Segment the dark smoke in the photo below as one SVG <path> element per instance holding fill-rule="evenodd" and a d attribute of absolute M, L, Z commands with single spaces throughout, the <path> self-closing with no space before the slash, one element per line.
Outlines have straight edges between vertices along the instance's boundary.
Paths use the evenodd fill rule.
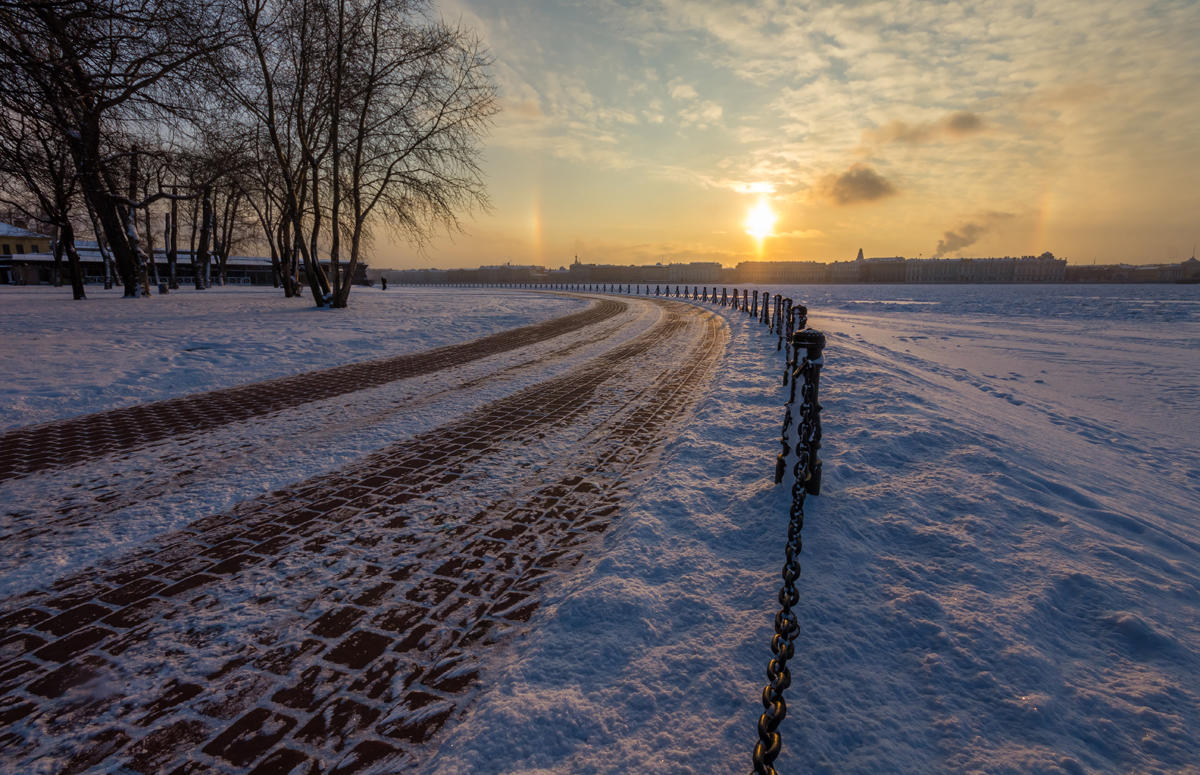
<path fill-rule="evenodd" d="M 839 205 L 843 205 L 880 199 L 897 193 L 894 185 L 867 165 L 855 164 L 848 170 L 838 175 L 825 176 L 820 187 L 823 194 Z"/>
<path fill-rule="evenodd" d="M 976 242 L 987 232 L 987 226 L 978 223 L 970 222 L 959 226 L 956 230 L 946 231 L 943 239 L 938 241 L 935 257 L 942 257 L 947 253 L 958 252 Z"/>

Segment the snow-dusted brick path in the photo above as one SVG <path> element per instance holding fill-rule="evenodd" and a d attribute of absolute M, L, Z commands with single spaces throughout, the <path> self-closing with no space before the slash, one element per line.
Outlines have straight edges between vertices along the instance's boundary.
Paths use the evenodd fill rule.
<path fill-rule="evenodd" d="M 490 649 L 530 618 L 545 587 L 584 556 L 617 513 L 623 498 L 676 429 L 722 354 L 728 329 L 711 313 L 678 303 L 629 300 L 654 320 L 639 329 L 629 322 L 602 330 L 596 325 L 626 305 L 611 300 L 537 329 L 552 333 L 567 324 L 605 335 L 612 346 L 564 371 L 333 470 L 254 498 L 7 601 L 0 612 L 0 712 L 4 760 L 24 772 L 128 771 L 142 773 L 341 773 L 419 769 L 424 746 L 474 695 Z M 201 443 L 176 454 L 175 465 L 204 469 L 207 446 Z M 472 353 L 475 343 L 441 351 Z M 532 356 L 533 370 L 554 353 Z M 419 372 L 421 357 L 406 356 Z M 497 374 L 516 367 L 502 361 Z"/>
<path fill-rule="evenodd" d="M 404 379 L 408 379 L 506 352 L 560 336 L 612 317 L 626 307 L 622 302 L 604 300 L 578 313 L 418 354 L 406 354 L 285 377 L 27 427 L 0 434 L 0 481 L 53 467 L 68 465 L 190 432 L 204 430 Z"/>

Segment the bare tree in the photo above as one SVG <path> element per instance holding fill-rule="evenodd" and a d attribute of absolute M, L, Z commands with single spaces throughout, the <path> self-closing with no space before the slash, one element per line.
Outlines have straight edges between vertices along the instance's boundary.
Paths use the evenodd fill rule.
<path fill-rule="evenodd" d="M 255 149 L 260 153 L 258 171 L 266 196 L 277 199 L 279 223 L 273 227 L 280 253 L 301 264 L 318 306 L 327 304 L 328 284 L 315 257 L 320 235 L 319 187 L 323 149 L 315 144 L 322 135 L 320 124 L 326 114 L 320 107 L 326 90 L 316 74 L 320 72 L 318 51 L 322 45 L 314 22 L 317 0 L 234 0 L 242 35 L 234 57 L 209 57 L 211 73 L 227 102 L 224 112 L 233 120 L 241 121 L 246 135 L 256 137 Z M 285 293 L 292 294 L 293 286 L 285 279 Z M 262 216 L 267 210 L 265 203 L 257 209 Z"/>
<path fill-rule="evenodd" d="M 279 232 L 292 240 L 278 240 L 280 256 L 295 252 L 318 306 L 345 307 L 374 219 L 420 244 L 437 227 L 458 228 L 458 212 L 487 202 L 477 161 L 479 141 L 496 110 L 495 93 L 487 71 L 489 63 L 479 43 L 465 31 L 431 19 L 426 3 L 412 0 L 240 0 L 239 19 L 243 28 L 236 57 L 213 58 L 214 71 L 234 115 L 263 140 L 258 147 L 267 151 L 258 168 L 266 190 L 272 175 L 278 195 Z M 324 272 L 318 257 L 328 250 L 330 273 Z M 255 209 L 262 220 L 268 207 L 259 203 Z"/>
<path fill-rule="evenodd" d="M 86 299 L 81 262 L 75 246 L 75 231 L 72 219 L 77 209 L 78 188 L 69 151 L 58 132 L 33 118 L 0 108 L 0 201 L 51 228 L 56 234 L 54 249 L 57 269 L 63 255 L 67 256 L 69 273 L 74 300 Z"/>
<path fill-rule="evenodd" d="M 127 197 L 123 164 L 130 152 L 128 145 L 113 139 L 126 136 L 138 120 L 164 119 L 173 115 L 170 94 L 187 88 L 188 80 L 181 78 L 203 58 L 228 44 L 228 36 L 212 32 L 221 29 L 222 3 L 217 0 L 4 0 L 0 8 L 0 105 L 60 130 L 71 155 L 78 185 L 114 257 L 127 296 L 139 295 L 139 242 L 135 213 L 140 204 Z"/>
<path fill-rule="evenodd" d="M 162 236 L 172 259 L 180 232 L 179 199 L 192 197 L 192 254 L 198 289 L 207 286 L 210 248 L 216 255 L 221 279 L 244 207 L 254 211 L 286 295 L 298 294 L 301 271 L 318 306 L 345 307 L 372 230 L 383 227 L 422 245 L 437 228 L 458 229 L 460 212 L 488 204 L 478 165 L 479 142 L 497 108 L 486 54 L 472 34 L 433 18 L 427 0 L 20 0 L 0 0 L 0 108 L 58 131 L 73 169 L 69 178 L 79 190 L 101 245 L 110 249 L 127 296 L 147 293 L 153 262 L 154 202 L 172 200 Z M 160 133 L 165 126 L 199 160 L 179 176 L 183 156 L 164 154 Z M 204 128 L 202 102 L 222 99 L 222 126 Z M 236 174 L 224 162 L 237 158 Z"/>
<path fill-rule="evenodd" d="M 478 164 L 478 144 L 496 111 L 495 91 L 488 74 L 489 60 L 477 39 L 461 28 L 431 21 L 420 13 L 422 6 L 403 0 L 333 0 L 350 11 L 339 11 L 346 59 L 333 125 L 346 124 L 342 133 L 345 143 L 335 180 L 345 179 L 344 194 L 348 211 L 349 261 L 344 274 L 339 271 L 336 251 L 331 260 L 336 287 L 334 306 L 345 307 L 372 219 L 383 220 L 391 230 L 422 244 L 435 227 L 459 228 L 459 211 L 488 204 Z M 335 214 L 335 231 L 342 227 Z"/>

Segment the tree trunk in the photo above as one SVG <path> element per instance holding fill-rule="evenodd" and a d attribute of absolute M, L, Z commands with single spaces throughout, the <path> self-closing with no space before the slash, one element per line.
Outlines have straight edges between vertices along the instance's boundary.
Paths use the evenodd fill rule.
<path fill-rule="evenodd" d="M 312 254 L 304 249 L 303 236 L 299 230 L 295 230 L 296 251 L 303 260 L 305 275 L 317 306 L 321 307 L 325 306 L 324 293 L 314 268 L 315 259 Z"/>
<path fill-rule="evenodd" d="M 201 200 L 201 207 L 202 213 L 200 225 L 199 244 L 197 251 L 193 256 L 195 262 L 197 275 L 197 289 L 202 290 L 208 288 L 208 283 L 210 256 L 209 249 L 212 218 L 211 191 L 206 187 L 202 193 Z"/>
<path fill-rule="evenodd" d="M 146 230 L 146 249 L 152 271 L 152 275 L 154 284 L 161 294 L 170 292 L 161 281 L 161 279 L 155 254 L 155 250 L 153 241 L 152 222 L 152 217 L 150 207 L 146 206 L 144 211 Z"/>
<path fill-rule="evenodd" d="M 227 196 L 224 209 L 224 220 L 221 231 L 221 243 L 218 252 L 218 262 L 221 285 L 227 284 L 227 264 L 230 252 L 238 210 L 241 200 L 241 193 L 236 191 Z"/>
<path fill-rule="evenodd" d="M 121 220 L 111 196 L 103 190 L 97 174 L 92 182 L 93 188 L 83 187 L 87 196 L 97 238 L 103 252 L 107 248 L 106 259 L 109 264 L 105 288 L 112 288 L 114 277 L 118 278 L 124 287 L 126 297 L 138 297 L 136 263 L 130 255 Z"/>
<path fill-rule="evenodd" d="M 66 253 L 74 300 L 82 300 L 86 299 L 81 262 L 75 244 L 75 238 L 72 225 L 68 221 L 59 229 L 59 243 Z"/>
<path fill-rule="evenodd" d="M 313 292 L 315 304 L 319 307 L 328 306 L 331 293 L 328 279 L 319 262 L 319 237 L 321 230 L 320 201 L 319 192 L 319 164 L 314 160 L 312 164 L 312 187 L 313 221 L 310 237 L 310 243 L 305 263 L 306 275 Z"/>
<path fill-rule="evenodd" d="M 277 289 L 280 287 L 280 263 L 277 249 L 273 240 L 269 242 L 273 287 Z"/>
<path fill-rule="evenodd" d="M 126 229 L 128 219 L 113 192 L 120 190 L 101 166 L 100 133 L 98 118 L 92 116 L 79 127 L 79 132 L 68 136 L 71 153 L 77 169 L 80 189 L 92 212 L 94 220 L 97 224 L 97 238 L 106 240 L 111 251 L 124 288 L 125 297 L 138 297 L 137 257 Z"/>
<path fill-rule="evenodd" d="M 286 219 L 282 219 L 274 231 L 274 245 L 279 255 L 281 280 L 286 298 L 290 298 L 296 295 L 292 280 L 293 257 L 288 242 L 288 223 Z"/>
<path fill-rule="evenodd" d="M 149 280 L 149 269 L 146 258 L 137 229 L 135 208 L 130 204 L 118 204 L 122 219 L 126 238 L 128 242 L 128 246 L 136 262 L 138 278 L 142 297 L 150 297 Z M 135 147 L 130 155 L 127 198 L 130 203 L 138 199 L 137 183 L 139 150 Z"/>
<path fill-rule="evenodd" d="M 53 269 L 53 285 L 60 288 L 62 284 L 62 266 L 63 248 L 61 240 L 61 233 L 56 239 L 53 250 L 53 256 L 54 260 Z"/>
<path fill-rule="evenodd" d="M 343 284 L 338 293 L 334 306 L 345 309 L 348 305 L 348 300 L 354 275 L 357 269 L 362 238 L 362 224 L 356 223 L 350 239 L 350 258 L 346 270 Z"/>
<path fill-rule="evenodd" d="M 337 28 L 335 36 L 335 61 L 333 97 L 330 114 L 330 151 L 332 155 L 331 196 L 331 232 L 330 265 L 332 285 L 332 307 L 345 307 L 345 295 L 342 291 L 342 280 L 339 263 L 340 258 L 341 150 L 339 142 L 339 126 L 341 119 L 343 65 L 345 38 L 345 0 L 337 0 Z"/>
<path fill-rule="evenodd" d="M 177 222 L 177 201 L 172 198 L 170 211 L 165 214 L 165 225 L 164 234 L 168 264 L 168 290 L 175 290 L 179 288 L 177 276 L 177 251 L 178 247 Z"/>
<path fill-rule="evenodd" d="M 189 238 L 189 254 L 193 272 L 194 286 L 196 290 L 203 290 L 204 288 L 202 275 L 200 271 L 196 253 L 197 231 L 200 204 L 198 199 L 193 199 L 192 204 L 192 209 L 191 226 Z"/>
<path fill-rule="evenodd" d="M 85 205 L 89 215 L 97 242 L 97 247 L 102 259 L 104 270 L 104 289 L 109 290 L 113 288 L 113 263 L 97 218 L 91 203 L 85 200 Z"/>

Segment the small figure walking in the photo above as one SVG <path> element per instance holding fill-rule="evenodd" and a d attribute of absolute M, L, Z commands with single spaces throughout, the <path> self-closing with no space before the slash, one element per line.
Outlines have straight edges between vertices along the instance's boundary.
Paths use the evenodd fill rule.
<path fill-rule="evenodd" d="M 387 280 L 385 276 L 381 275 L 380 279 L 381 283 L 381 290 L 387 291 Z"/>

